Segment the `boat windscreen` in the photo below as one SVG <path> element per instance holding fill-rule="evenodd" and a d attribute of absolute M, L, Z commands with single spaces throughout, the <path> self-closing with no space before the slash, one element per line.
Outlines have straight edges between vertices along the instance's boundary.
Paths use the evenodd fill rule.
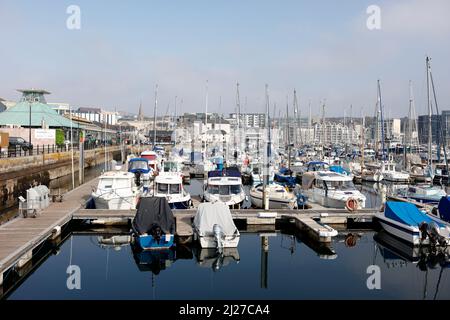
<path fill-rule="evenodd" d="M 232 185 L 230 186 L 231 194 L 234 194 L 235 195 L 240 193 L 241 191 L 241 186 L 239 185 Z"/>
<path fill-rule="evenodd" d="M 170 184 L 169 187 L 170 194 L 178 194 L 180 193 L 180 189 L 181 189 L 179 184 Z"/>
<path fill-rule="evenodd" d="M 158 182 L 157 187 L 158 193 L 165 194 L 167 194 L 168 190 L 168 186 L 167 184 L 159 183 Z"/>
<path fill-rule="evenodd" d="M 143 160 L 141 161 L 133 161 L 129 163 L 129 169 L 131 170 L 135 170 L 139 169 L 148 170 L 148 162 Z"/>
<path fill-rule="evenodd" d="M 327 189 L 330 190 L 354 190 L 355 188 L 355 187 L 352 181 L 326 181 Z"/>
<path fill-rule="evenodd" d="M 219 186 L 219 194 L 222 195 L 228 195 L 230 194 L 230 190 L 228 189 L 230 189 L 228 185 L 223 185 Z"/>

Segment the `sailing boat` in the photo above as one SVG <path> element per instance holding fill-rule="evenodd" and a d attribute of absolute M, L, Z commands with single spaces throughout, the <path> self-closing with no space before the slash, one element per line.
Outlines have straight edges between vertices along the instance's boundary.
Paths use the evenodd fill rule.
<path fill-rule="evenodd" d="M 438 123 L 438 137 L 436 137 L 438 141 L 437 154 L 438 161 L 440 160 L 441 152 L 441 146 L 442 146 L 444 158 L 444 163 L 440 163 L 436 165 L 436 170 L 433 172 L 432 149 L 432 105 L 434 99 L 434 103 L 436 110 L 436 114 L 439 115 L 439 111 L 436 94 L 431 68 L 431 60 L 428 56 L 426 59 L 427 71 L 427 87 L 428 109 L 428 134 L 428 169 L 432 176 L 434 173 L 433 182 L 436 183 L 448 185 L 449 181 L 449 170 L 446 147 L 447 140 L 444 137 L 442 126 Z M 431 100 L 431 89 L 433 96 L 433 100 Z"/>
<path fill-rule="evenodd" d="M 263 208 L 268 210 L 269 208 L 278 209 L 292 209 L 297 207 L 297 201 L 296 197 L 282 186 L 280 184 L 268 182 L 269 178 L 269 172 L 271 157 L 271 147 L 272 143 L 271 138 L 270 122 L 269 107 L 269 102 L 268 85 L 266 85 L 266 119 L 267 141 L 266 149 L 264 155 L 264 172 L 263 183 L 255 186 L 250 191 L 250 196 L 252 205 L 258 208 Z"/>

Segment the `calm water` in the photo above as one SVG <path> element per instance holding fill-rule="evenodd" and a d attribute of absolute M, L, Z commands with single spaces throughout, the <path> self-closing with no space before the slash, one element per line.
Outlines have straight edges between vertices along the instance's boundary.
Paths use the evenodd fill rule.
<path fill-rule="evenodd" d="M 374 240 L 375 232 L 356 231 L 356 245 L 349 247 L 344 243 L 348 231 L 343 231 L 330 247 L 319 247 L 297 236 L 277 232 L 268 237 L 269 246 L 266 252 L 262 247 L 262 236 L 254 233 L 243 233 L 237 250 L 225 253 L 230 255 L 221 260 L 214 256 L 214 252 L 201 250 L 195 247 L 180 247 L 171 255 L 136 255 L 129 243 L 117 248 L 101 246 L 99 241 L 102 237 L 87 235 L 74 235 L 63 244 L 58 254 L 51 256 L 7 298 L 14 299 L 177 299 L 357 299 L 450 299 L 450 270 L 440 266 L 439 261 L 429 254 L 427 260 L 417 261 L 420 256 L 414 254 L 412 249 L 404 249 L 398 252 L 391 251 Z M 81 267 L 81 290 L 68 290 L 66 286 L 67 275 L 66 270 L 70 262 Z M 381 270 L 381 290 L 369 290 L 366 284 L 368 276 L 367 269 L 369 265 L 378 265 Z M 387 237 L 383 241 L 391 242 L 393 238 Z"/>

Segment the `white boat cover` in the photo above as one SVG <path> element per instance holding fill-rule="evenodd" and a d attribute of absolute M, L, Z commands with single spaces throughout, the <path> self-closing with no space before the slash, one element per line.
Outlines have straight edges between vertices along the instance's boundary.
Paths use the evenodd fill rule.
<path fill-rule="evenodd" d="M 237 229 L 234 223 L 229 207 L 223 203 L 219 202 L 213 203 L 201 203 L 198 208 L 196 215 L 194 219 L 194 227 L 198 232 L 199 236 L 208 236 L 213 234 L 213 226 L 216 224 L 220 226 L 225 236 L 232 236 Z"/>

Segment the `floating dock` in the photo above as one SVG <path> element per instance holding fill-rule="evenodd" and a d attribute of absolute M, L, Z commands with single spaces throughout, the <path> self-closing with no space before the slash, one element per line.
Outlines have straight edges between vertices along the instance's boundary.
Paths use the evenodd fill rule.
<path fill-rule="evenodd" d="M 62 202 L 51 203 L 49 207 L 45 209 L 35 218 L 18 218 L 0 226 L 0 287 L 3 282 L 3 275 L 12 268 L 20 269 L 27 265 L 39 249 L 40 245 L 49 240 L 57 240 L 63 230 L 70 221 L 100 220 L 110 218 L 120 218 L 130 221 L 135 215 L 135 210 L 89 210 L 84 208 L 98 182 L 97 178 L 65 194 Z M 276 210 L 266 211 L 253 209 L 231 210 L 234 219 L 244 221 L 249 227 L 256 226 L 274 226 L 277 221 L 284 220 L 294 223 L 300 230 L 305 232 L 318 242 L 326 243 L 331 242 L 332 230 L 324 224 L 344 224 L 350 222 L 371 222 L 375 213 L 375 209 L 367 209 L 352 213 L 345 210 L 324 208 L 319 206 L 315 206 L 311 210 Z M 195 209 L 188 210 L 173 210 L 176 221 L 176 235 L 180 242 L 190 242 L 193 236 L 192 221 L 196 213 Z"/>

